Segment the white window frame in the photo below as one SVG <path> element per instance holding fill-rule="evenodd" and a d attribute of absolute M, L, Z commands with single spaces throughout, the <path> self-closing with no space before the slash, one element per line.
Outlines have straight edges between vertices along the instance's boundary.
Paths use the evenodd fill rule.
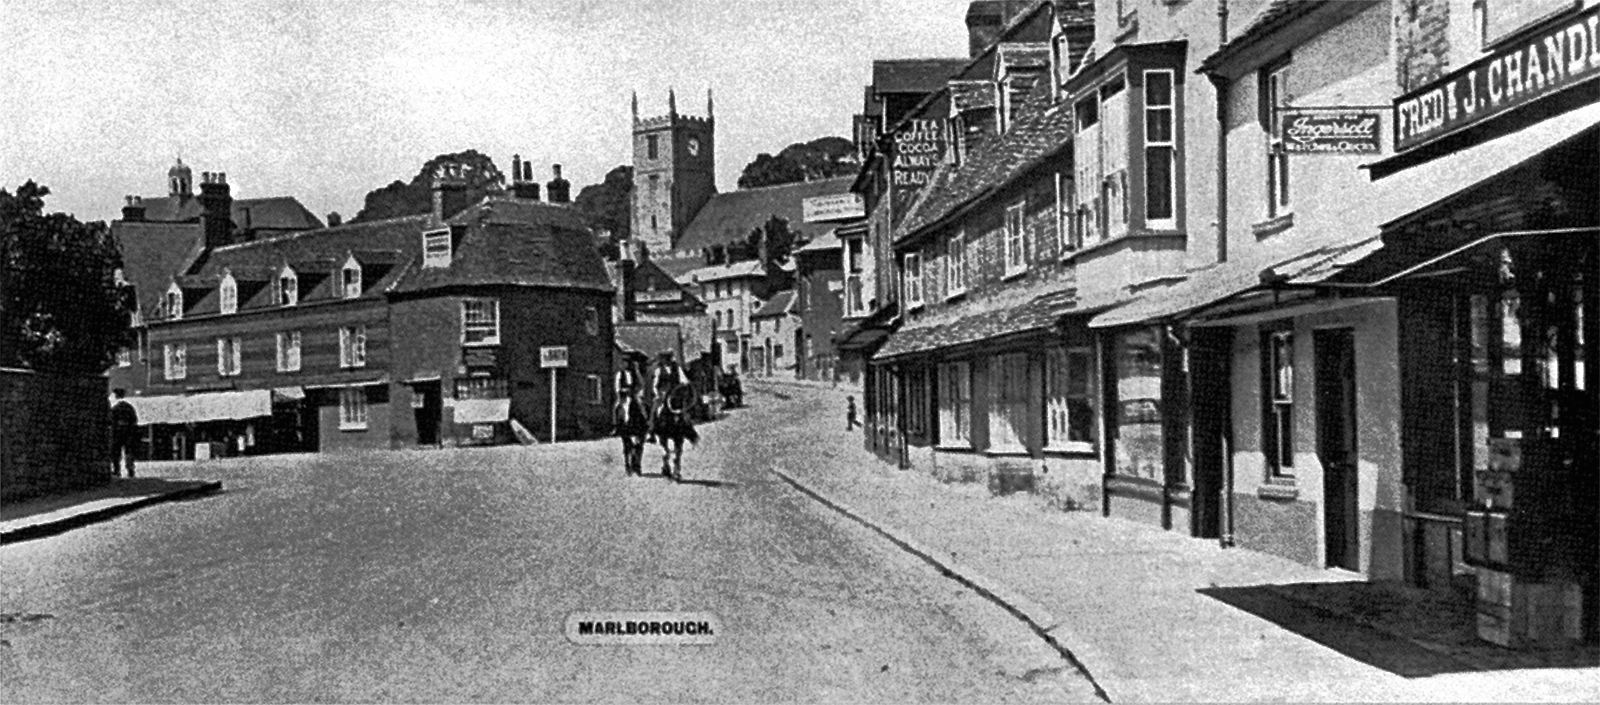
<path fill-rule="evenodd" d="M 1102 195 L 1106 239 L 1115 239 L 1128 233 L 1129 225 L 1129 205 L 1131 194 L 1128 185 L 1128 173 L 1130 158 L 1131 114 L 1130 89 L 1125 75 L 1100 87 L 1100 115 L 1101 129 L 1099 134 L 1102 144 L 1100 188 Z"/>
<path fill-rule="evenodd" d="M 1177 204 L 1178 196 L 1177 183 L 1178 135 L 1176 73 L 1171 69 L 1152 69 L 1143 71 L 1144 113 L 1143 127 L 1145 172 L 1143 176 L 1145 184 L 1144 194 L 1145 200 L 1144 208 L 1145 228 L 1155 230 L 1175 230 L 1177 226 Z M 1155 152 L 1163 149 L 1167 150 L 1167 194 L 1170 201 L 1167 205 L 1168 216 L 1159 218 L 1152 217 L 1152 207 L 1150 182 L 1151 165 L 1155 163 Z M 1151 79 L 1152 75 L 1165 75 L 1168 89 L 1167 102 L 1163 104 L 1151 104 Z M 1167 140 L 1152 139 L 1150 128 L 1153 120 L 1161 120 L 1163 114 L 1166 126 Z"/>
<path fill-rule="evenodd" d="M 217 358 L 217 368 L 219 377 L 228 377 L 239 376 L 241 369 L 241 352 L 240 337 L 221 337 L 216 340 Z"/>
<path fill-rule="evenodd" d="M 989 426 L 990 450 L 1005 453 L 1025 452 L 1027 448 L 1027 422 L 1029 361 L 1027 353 L 1016 352 L 996 355 L 990 358 L 989 388 L 991 401 L 988 418 Z"/>
<path fill-rule="evenodd" d="M 866 314 L 868 307 L 868 296 L 865 290 L 865 268 L 864 263 L 866 255 L 865 239 L 857 237 L 852 237 L 843 240 L 843 250 L 845 281 L 845 306 L 847 315 L 852 317 Z"/>
<path fill-rule="evenodd" d="M 366 387 L 355 386 L 341 388 L 339 394 L 339 430 L 347 431 L 367 430 L 369 421 L 369 413 Z"/>
<path fill-rule="evenodd" d="M 186 343 L 166 343 L 164 347 L 164 362 L 163 375 L 165 380 L 170 381 L 183 380 L 187 377 L 186 362 Z"/>
<path fill-rule="evenodd" d="M 967 449 L 972 448 L 972 379 L 970 363 L 965 361 L 942 363 L 938 368 L 939 388 L 939 418 L 940 424 L 939 447 Z"/>
<path fill-rule="evenodd" d="M 342 298 L 351 299 L 360 297 L 363 289 L 362 273 L 360 265 L 352 255 L 341 268 L 340 281 L 340 289 Z"/>
<path fill-rule="evenodd" d="M 1028 270 L 1028 260 L 1026 250 L 1026 234 L 1025 203 L 1020 201 L 1006 207 L 1004 229 L 1004 276 L 1009 277 L 1016 276 Z"/>
<path fill-rule="evenodd" d="M 1081 248 L 1082 243 L 1074 228 L 1076 205 L 1076 193 L 1070 172 L 1057 172 L 1055 176 L 1057 241 L 1060 254 L 1065 256 Z"/>
<path fill-rule="evenodd" d="M 905 287 L 905 297 L 908 308 L 920 307 L 924 304 L 922 275 L 921 252 L 913 251 L 903 254 L 903 279 Z"/>
<path fill-rule="evenodd" d="M 133 349 L 124 347 L 118 350 L 116 358 L 116 363 L 117 367 L 130 367 L 133 363 Z"/>
<path fill-rule="evenodd" d="M 1262 70 L 1259 75 L 1261 95 L 1262 123 L 1266 130 L 1265 140 L 1267 161 L 1266 176 L 1266 217 L 1271 219 L 1292 213 L 1292 197 L 1290 189 L 1292 175 L 1289 165 L 1289 155 L 1281 139 L 1281 109 L 1288 106 L 1289 59 L 1284 59 Z"/>
<path fill-rule="evenodd" d="M 297 274 L 291 269 L 286 267 L 277 277 L 276 286 L 276 303 L 282 306 L 292 306 L 298 303 L 299 286 Z"/>
<path fill-rule="evenodd" d="M 238 312 L 238 289 L 237 282 L 230 272 L 225 273 L 219 285 L 219 313 L 223 315 L 234 314 Z"/>
<path fill-rule="evenodd" d="M 951 234 L 946 246 L 946 266 L 947 270 L 946 285 L 946 298 L 952 298 L 964 294 L 967 290 L 967 280 L 966 253 L 967 245 L 965 232 L 959 230 Z"/>
<path fill-rule="evenodd" d="M 167 291 L 165 296 L 166 310 L 166 315 L 169 320 L 178 320 L 182 319 L 184 311 L 184 298 L 182 289 L 177 283 L 173 283 Z"/>
<path fill-rule="evenodd" d="M 1074 108 L 1077 127 L 1074 142 L 1075 175 L 1073 185 L 1076 195 L 1074 217 L 1074 239 L 1078 250 L 1105 240 L 1102 212 L 1103 208 L 1102 184 L 1104 168 L 1100 132 L 1105 128 L 1100 119 L 1100 104 L 1097 94 L 1077 103 Z"/>
<path fill-rule="evenodd" d="M 589 374 L 586 377 L 589 383 L 591 391 L 590 399 L 590 403 L 597 405 L 604 405 L 604 397 L 602 381 L 599 375 Z"/>
<path fill-rule="evenodd" d="M 360 368 L 366 366 L 366 327 L 363 325 L 340 327 L 340 363 L 342 368 Z"/>
<path fill-rule="evenodd" d="M 276 333 L 277 361 L 276 366 L 277 372 L 295 372 L 301 370 L 301 334 L 299 330 Z"/>
<path fill-rule="evenodd" d="M 436 230 L 429 231 L 422 233 L 424 254 L 423 267 L 427 268 L 446 267 L 451 263 L 453 246 L 452 232 L 448 227 Z"/>
<path fill-rule="evenodd" d="M 469 298 L 461 301 L 461 345 L 466 346 L 480 346 L 497 345 L 501 343 L 500 313 L 499 300 L 495 298 Z"/>
<path fill-rule="evenodd" d="M 1095 452 L 1096 444 L 1095 432 L 1097 415 L 1094 354 L 1090 347 L 1054 347 L 1046 350 L 1045 381 L 1045 449 L 1055 451 L 1085 453 Z M 1074 399 L 1081 404 L 1080 411 L 1088 415 L 1088 438 L 1071 438 L 1074 417 Z M 1078 357 L 1082 363 L 1082 379 L 1074 379 L 1072 357 Z"/>

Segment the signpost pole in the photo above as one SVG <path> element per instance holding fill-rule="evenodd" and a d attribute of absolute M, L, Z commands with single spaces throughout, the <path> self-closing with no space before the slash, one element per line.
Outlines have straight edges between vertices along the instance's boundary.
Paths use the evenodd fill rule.
<path fill-rule="evenodd" d="M 557 430 L 556 424 L 557 420 L 557 368 L 552 367 L 549 369 L 550 383 L 550 438 L 552 444 L 556 442 Z"/>

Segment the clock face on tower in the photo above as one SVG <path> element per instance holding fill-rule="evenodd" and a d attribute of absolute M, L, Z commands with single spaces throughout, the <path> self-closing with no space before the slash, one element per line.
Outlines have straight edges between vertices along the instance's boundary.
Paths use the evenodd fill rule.
<path fill-rule="evenodd" d="M 700 140 L 696 137 L 690 137 L 687 142 L 687 149 L 690 156 L 698 156 L 700 149 Z"/>

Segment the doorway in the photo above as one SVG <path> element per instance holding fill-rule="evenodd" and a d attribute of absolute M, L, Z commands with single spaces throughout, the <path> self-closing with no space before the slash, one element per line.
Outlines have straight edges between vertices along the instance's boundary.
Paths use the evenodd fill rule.
<path fill-rule="evenodd" d="M 1359 524 L 1356 380 L 1354 337 L 1351 328 L 1316 330 L 1314 340 L 1316 362 L 1315 401 L 1318 427 L 1317 450 L 1324 474 L 1324 525 L 1327 566 L 1359 571 Z"/>
<path fill-rule="evenodd" d="M 441 381 L 415 383 L 413 402 L 418 445 L 435 446 L 440 445 L 440 431 L 442 407 Z"/>

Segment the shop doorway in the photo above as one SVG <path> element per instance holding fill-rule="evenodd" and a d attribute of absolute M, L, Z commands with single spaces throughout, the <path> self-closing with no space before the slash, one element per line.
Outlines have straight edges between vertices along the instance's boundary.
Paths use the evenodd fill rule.
<path fill-rule="evenodd" d="M 1317 330 L 1313 338 L 1316 361 L 1315 401 L 1318 427 L 1317 450 L 1324 474 L 1324 525 L 1327 566 L 1359 571 L 1359 500 L 1354 336 L 1351 328 Z"/>
<path fill-rule="evenodd" d="M 440 430 L 442 407 L 441 381 L 419 382 L 414 387 L 413 403 L 418 445 L 437 446 L 440 442 Z"/>

